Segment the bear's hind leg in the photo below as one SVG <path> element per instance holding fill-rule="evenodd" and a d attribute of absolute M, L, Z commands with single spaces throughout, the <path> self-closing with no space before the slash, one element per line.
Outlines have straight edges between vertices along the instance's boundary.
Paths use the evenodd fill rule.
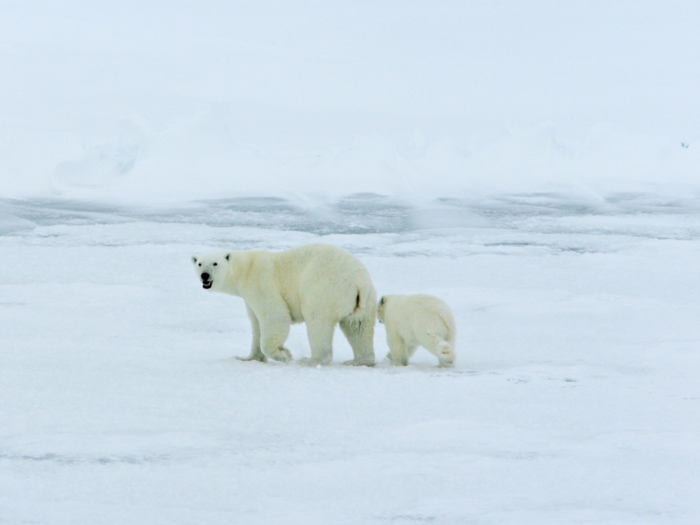
<path fill-rule="evenodd" d="M 373 346 L 374 328 L 374 315 L 371 319 L 365 318 L 357 318 L 347 317 L 341 320 L 339 324 L 342 331 L 353 349 L 354 359 L 343 363 L 344 365 L 365 366 L 375 366 L 375 359 Z"/>
<path fill-rule="evenodd" d="M 299 359 L 299 363 L 305 365 L 314 366 L 320 364 L 329 364 L 332 360 L 332 342 L 335 325 L 326 321 L 317 320 L 306 321 L 307 334 L 311 350 L 311 357 Z"/>

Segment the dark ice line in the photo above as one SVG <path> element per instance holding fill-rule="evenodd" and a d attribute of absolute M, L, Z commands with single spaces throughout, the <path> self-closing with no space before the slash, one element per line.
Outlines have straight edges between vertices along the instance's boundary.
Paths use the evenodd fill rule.
<path fill-rule="evenodd" d="M 111 464 L 138 464 L 162 462 L 170 460 L 170 456 L 166 455 L 135 456 L 131 455 L 125 455 L 121 456 L 117 455 L 93 457 L 77 455 L 64 455 L 49 453 L 38 455 L 16 454 L 4 454 L 0 453 L 0 460 L 24 461 L 33 462 L 45 462 L 58 463 L 66 465 L 79 464 L 100 464 L 104 465 Z"/>
<path fill-rule="evenodd" d="M 652 194 L 632 193 L 613 194 L 603 199 L 583 201 L 568 195 L 551 193 L 509 194 L 470 198 L 445 198 L 419 205 L 382 195 L 364 193 L 352 195 L 315 207 L 305 208 L 287 199 L 269 197 L 237 198 L 200 201 L 164 208 L 131 207 L 55 199 L 0 200 L 0 235 L 14 235 L 29 232 L 38 226 L 119 224 L 133 222 L 203 225 L 222 228 L 247 227 L 312 233 L 317 235 L 402 233 L 436 227 L 484 227 L 526 231 L 532 229 L 537 230 L 544 225 L 526 225 L 527 219 L 602 216 L 631 216 L 635 215 L 674 216 L 682 215 L 700 217 L 700 198 L 693 196 L 683 199 L 672 199 Z M 700 238 L 700 224 L 677 234 L 622 227 L 606 231 L 576 231 L 573 226 L 557 223 L 547 225 L 548 233 L 590 233 L 594 234 L 617 233 L 634 236 L 668 238 Z"/>

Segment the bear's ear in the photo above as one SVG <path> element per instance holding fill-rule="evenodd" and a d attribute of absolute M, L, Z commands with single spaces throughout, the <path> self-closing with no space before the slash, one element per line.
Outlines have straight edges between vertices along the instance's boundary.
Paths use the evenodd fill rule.
<path fill-rule="evenodd" d="M 197 258 L 196 256 L 192 256 L 191 259 L 192 263 L 195 264 L 197 263 Z"/>
<path fill-rule="evenodd" d="M 379 303 L 380 305 L 384 305 L 386 300 L 387 299 L 383 296 L 382 296 Z"/>
<path fill-rule="evenodd" d="M 225 258 L 226 258 L 227 261 L 230 261 L 230 255 L 232 254 L 228 253 Z"/>

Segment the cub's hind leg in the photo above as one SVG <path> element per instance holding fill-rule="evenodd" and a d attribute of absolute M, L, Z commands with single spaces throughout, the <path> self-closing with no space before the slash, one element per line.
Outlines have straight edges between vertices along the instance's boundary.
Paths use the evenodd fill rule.
<path fill-rule="evenodd" d="M 430 330 L 424 337 L 421 337 L 421 343 L 427 350 L 438 358 L 439 363 L 439 367 L 453 367 L 456 358 L 453 346 L 440 335 Z"/>

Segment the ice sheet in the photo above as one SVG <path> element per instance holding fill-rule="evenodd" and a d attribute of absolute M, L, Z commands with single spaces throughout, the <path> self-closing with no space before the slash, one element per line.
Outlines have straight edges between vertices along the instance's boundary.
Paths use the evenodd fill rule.
<path fill-rule="evenodd" d="M 0 243 L 0 519 L 8 523 L 445 523 L 695 523 L 699 517 L 700 391 L 698 384 L 700 215 L 688 204 L 674 207 L 650 196 L 597 208 L 555 205 L 553 196 L 519 195 L 500 202 L 449 202 L 423 208 L 381 204 L 374 198 L 346 223 L 337 218 L 347 210 L 340 204 L 319 219 L 279 201 L 276 210 L 297 219 L 278 221 L 276 212 L 257 209 L 255 201 L 201 202 L 179 210 L 119 208 L 30 201 L 3 201 Z M 337 363 L 352 355 L 340 332 L 335 335 L 334 365 L 309 369 L 294 363 L 243 363 L 232 358 L 248 354 L 250 331 L 242 300 L 207 292 L 199 287 L 189 261 L 190 254 L 213 249 L 281 249 L 311 241 L 329 242 L 352 250 L 367 264 L 379 293 L 433 292 L 453 306 L 458 325 L 457 368 L 437 370 L 434 357 L 421 349 L 408 367 L 347 368 Z M 296 359 L 310 354 L 303 326 L 295 326 L 287 344 Z M 388 350 L 379 324 L 374 344 L 380 360 Z"/>

